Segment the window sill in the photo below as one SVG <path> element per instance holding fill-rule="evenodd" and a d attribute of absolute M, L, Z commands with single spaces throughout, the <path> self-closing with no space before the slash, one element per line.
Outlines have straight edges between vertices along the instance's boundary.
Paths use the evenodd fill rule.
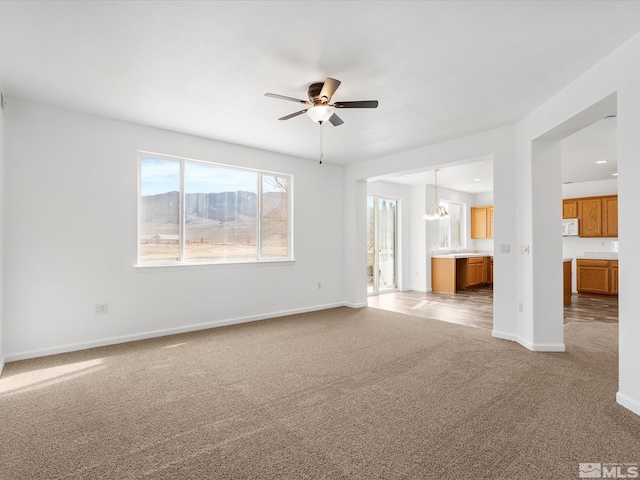
<path fill-rule="evenodd" d="M 160 263 L 138 264 L 134 264 L 134 269 L 139 272 L 162 271 L 170 271 L 188 269 L 186 270 L 197 269 L 239 268 L 246 268 L 274 266 L 289 266 L 295 264 L 295 259 L 277 259 L 275 260 L 249 261 L 245 261 L 221 263 Z"/>

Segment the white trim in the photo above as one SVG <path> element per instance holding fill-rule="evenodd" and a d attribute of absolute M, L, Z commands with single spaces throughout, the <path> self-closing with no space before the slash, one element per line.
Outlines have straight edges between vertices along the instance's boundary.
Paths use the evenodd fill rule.
<path fill-rule="evenodd" d="M 0 359 L 0 378 L 1 376 L 2 375 L 5 364 L 5 358 L 3 357 L 1 358 Z"/>
<path fill-rule="evenodd" d="M 422 293 L 429 293 L 433 290 L 430 288 L 425 288 L 419 287 L 421 288 L 412 287 L 402 291 L 414 291 Z"/>
<path fill-rule="evenodd" d="M 298 314 L 324 310 L 338 307 L 349 306 L 344 303 L 335 303 L 309 307 L 236 318 L 220 320 L 205 323 L 165 329 L 115 337 L 110 337 L 104 339 L 72 344 L 63 345 L 55 347 L 33 350 L 6 355 L 3 361 L 10 362 L 76 351 L 105 346 L 142 340 L 201 330 L 250 322 Z"/>
<path fill-rule="evenodd" d="M 509 333 L 492 330 L 492 336 L 495 338 L 512 341 L 518 343 L 529 350 L 537 352 L 566 352 L 565 344 L 544 344 L 532 343 L 528 341 L 517 335 Z"/>
<path fill-rule="evenodd" d="M 367 302 L 361 303 L 356 303 L 346 302 L 342 305 L 351 308 L 361 308 L 368 307 L 368 303 Z"/>
<path fill-rule="evenodd" d="M 564 344 L 542 344 L 534 343 L 530 349 L 530 350 L 538 352 L 565 352 L 566 348 Z"/>
<path fill-rule="evenodd" d="M 616 400 L 618 404 L 638 415 L 640 415 L 640 401 L 635 400 L 628 396 L 618 391 L 616 395 Z"/>
<path fill-rule="evenodd" d="M 519 336 L 510 333 L 502 332 L 496 330 L 492 330 L 492 337 L 500 339 L 507 340 L 523 344 L 522 343 Z M 525 346 L 527 345 L 522 345 Z"/>
<path fill-rule="evenodd" d="M 137 272 L 152 271 L 170 271 L 184 268 L 190 270 L 197 268 L 222 268 L 251 267 L 273 265 L 292 266 L 296 263 L 295 259 L 288 260 L 286 259 L 270 259 L 259 261 L 240 261 L 224 263 L 220 262 L 181 263 L 152 263 L 134 264 L 133 267 Z"/>

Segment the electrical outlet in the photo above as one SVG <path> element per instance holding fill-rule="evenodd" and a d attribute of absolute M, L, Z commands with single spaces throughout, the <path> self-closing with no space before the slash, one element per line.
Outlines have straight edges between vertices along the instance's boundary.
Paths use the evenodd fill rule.
<path fill-rule="evenodd" d="M 95 307 L 95 314 L 98 315 L 104 314 L 108 314 L 108 303 L 103 303 L 99 304 L 96 304 Z"/>

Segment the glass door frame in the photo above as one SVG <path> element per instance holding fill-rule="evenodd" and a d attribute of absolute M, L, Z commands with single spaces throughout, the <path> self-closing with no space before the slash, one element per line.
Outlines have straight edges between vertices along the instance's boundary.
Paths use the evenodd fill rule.
<path fill-rule="evenodd" d="M 367 263 L 367 295 L 375 295 L 392 292 L 398 290 L 399 228 L 399 223 L 400 199 L 394 197 L 382 195 L 367 194 L 367 242 L 369 242 L 370 224 L 369 210 L 371 201 L 373 201 L 373 246 L 372 244 L 373 255 L 372 266 L 369 261 L 370 251 L 368 244 L 367 253 L 368 258 Z M 380 275 L 380 246 L 379 248 L 380 231 L 379 210 L 380 202 L 384 200 L 394 202 L 395 206 L 394 231 L 393 240 L 394 244 L 393 249 L 393 266 L 394 286 L 390 288 L 385 288 L 381 290 L 379 285 Z M 372 277 L 372 285 L 369 281 L 369 277 Z M 372 267 L 370 272 L 369 267 Z"/>

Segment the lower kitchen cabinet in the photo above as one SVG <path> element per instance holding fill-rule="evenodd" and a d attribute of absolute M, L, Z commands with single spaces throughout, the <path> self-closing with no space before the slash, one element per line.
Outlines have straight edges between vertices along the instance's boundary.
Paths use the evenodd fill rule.
<path fill-rule="evenodd" d="M 467 262 L 468 266 L 467 286 L 474 286 L 481 285 L 487 283 L 487 270 L 485 267 L 485 257 L 480 257 L 478 258 L 469 258 Z"/>
<path fill-rule="evenodd" d="M 454 293 L 458 290 L 464 290 L 470 287 L 475 287 L 489 283 L 493 283 L 493 257 L 484 256 L 480 257 L 469 257 L 459 258 L 444 256 L 431 257 L 431 284 L 433 292 Z"/>
<path fill-rule="evenodd" d="M 577 287 L 578 293 L 590 293 L 610 295 L 618 295 L 618 261 L 593 259 L 577 259 Z"/>

